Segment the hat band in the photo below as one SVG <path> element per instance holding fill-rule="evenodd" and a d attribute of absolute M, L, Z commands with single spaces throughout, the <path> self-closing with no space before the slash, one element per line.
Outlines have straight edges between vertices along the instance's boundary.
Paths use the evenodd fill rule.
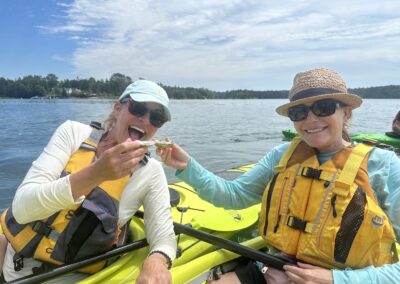
<path fill-rule="evenodd" d="M 291 102 L 294 101 L 298 100 L 315 96 L 330 94 L 335 93 L 343 93 L 343 91 L 335 90 L 337 89 L 327 88 L 311 88 L 299 92 L 294 95 L 290 100 Z"/>

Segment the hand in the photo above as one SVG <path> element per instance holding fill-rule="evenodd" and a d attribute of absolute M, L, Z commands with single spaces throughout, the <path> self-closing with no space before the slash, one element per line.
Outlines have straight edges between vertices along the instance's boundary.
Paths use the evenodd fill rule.
<path fill-rule="evenodd" d="M 104 152 L 101 157 L 89 166 L 71 174 L 69 178 L 73 200 L 78 200 L 81 196 L 89 194 L 92 189 L 103 182 L 109 180 L 114 180 L 131 174 L 138 164 L 143 158 L 148 149 L 141 147 L 140 143 L 136 141 L 126 141 L 109 149 Z"/>
<path fill-rule="evenodd" d="M 294 283 L 326 283 L 333 284 L 333 274 L 331 270 L 299 262 L 298 261 L 298 266 L 287 265 L 283 266 L 283 268 L 289 279 L 291 281 Z"/>
<path fill-rule="evenodd" d="M 136 280 L 136 284 L 151 283 L 156 283 L 154 284 L 163 283 L 172 283 L 172 278 L 170 273 L 167 268 L 168 265 L 164 256 L 158 253 L 154 253 L 147 258 L 144 262 L 141 272 Z"/>
<path fill-rule="evenodd" d="M 179 145 L 175 144 L 173 146 L 165 149 L 157 148 L 156 152 L 158 156 L 160 156 L 164 163 L 169 166 L 176 169 L 182 170 L 186 168 L 188 164 L 189 160 L 189 154 L 185 151 L 179 146 Z"/>
<path fill-rule="evenodd" d="M 132 141 L 128 140 L 111 148 L 105 151 L 97 161 L 93 164 L 96 174 L 104 178 L 104 180 L 114 180 L 122 177 L 131 174 L 138 164 L 144 157 L 145 153 L 147 152 L 147 148 L 143 148 L 138 141 Z"/>

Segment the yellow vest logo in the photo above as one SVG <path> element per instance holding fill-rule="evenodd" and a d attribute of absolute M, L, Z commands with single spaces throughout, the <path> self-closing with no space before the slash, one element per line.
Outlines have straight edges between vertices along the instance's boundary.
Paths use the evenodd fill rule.
<path fill-rule="evenodd" d="M 371 220 L 374 226 L 379 227 L 381 227 L 383 225 L 384 221 L 385 220 L 381 217 L 377 215 L 375 215 Z"/>

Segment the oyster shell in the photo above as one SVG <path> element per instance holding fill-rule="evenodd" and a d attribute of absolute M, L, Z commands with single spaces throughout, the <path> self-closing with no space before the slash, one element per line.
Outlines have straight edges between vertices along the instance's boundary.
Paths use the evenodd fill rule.
<path fill-rule="evenodd" d="M 144 147 L 150 147 L 154 146 L 158 148 L 165 149 L 173 146 L 174 142 L 168 139 L 164 139 L 166 140 L 148 140 L 140 141 L 141 146 Z"/>

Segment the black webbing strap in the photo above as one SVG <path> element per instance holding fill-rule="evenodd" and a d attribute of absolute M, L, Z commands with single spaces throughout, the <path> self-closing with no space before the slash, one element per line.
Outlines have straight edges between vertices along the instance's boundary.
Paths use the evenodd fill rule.
<path fill-rule="evenodd" d="M 316 179 L 320 179 L 321 174 L 322 170 L 315 169 L 310 167 L 304 167 L 303 169 L 302 167 L 300 174 L 305 177 Z"/>
<path fill-rule="evenodd" d="M 306 231 L 306 227 L 308 222 L 294 216 L 288 216 L 286 225 L 287 224 L 290 227 L 294 229 L 300 230 L 304 232 Z"/>

